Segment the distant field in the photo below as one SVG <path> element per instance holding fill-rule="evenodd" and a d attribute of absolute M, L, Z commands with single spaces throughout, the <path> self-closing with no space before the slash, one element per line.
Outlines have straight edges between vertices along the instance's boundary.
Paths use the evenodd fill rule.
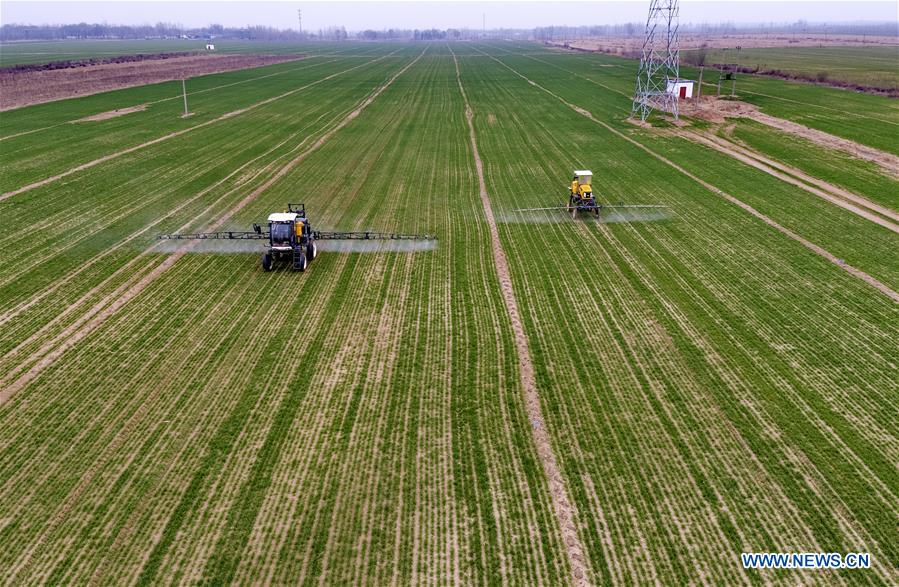
<path fill-rule="evenodd" d="M 885 90 L 899 90 L 899 46 L 873 46 L 869 47 L 807 47 L 753 48 L 738 50 L 709 50 L 706 55 L 706 64 L 734 63 L 744 67 L 758 68 L 760 72 L 778 71 L 791 76 L 813 79 L 823 82 L 844 83 Z M 686 62 L 696 57 L 697 51 L 684 51 L 683 56 Z"/>
<path fill-rule="evenodd" d="M 85 41 L 67 41 L 0 43 L 0 68 L 23 64 L 47 63 L 52 61 L 110 57 L 129 54 L 195 51 L 204 50 L 206 40 L 131 40 Z M 229 40 L 215 40 L 216 51 L 226 53 L 268 53 L 277 54 L 284 53 L 333 51 L 341 47 L 333 45 L 284 43 Z"/>

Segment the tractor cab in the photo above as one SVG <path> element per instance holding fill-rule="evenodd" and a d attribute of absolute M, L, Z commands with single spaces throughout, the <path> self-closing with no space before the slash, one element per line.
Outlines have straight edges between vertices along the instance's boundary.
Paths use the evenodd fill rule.
<path fill-rule="evenodd" d="M 295 269 L 304 271 L 309 261 L 313 260 L 317 253 L 317 247 L 315 241 L 315 234 L 306 217 L 304 205 L 288 204 L 288 212 L 273 213 L 268 216 L 270 247 L 263 257 L 262 262 L 263 268 L 267 271 L 271 270 L 274 261 L 281 259 L 292 260 Z M 257 233 L 261 232 L 259 228 L 254 225 L 254 229 Z"/>
<path fill-rule="evenodd" d="M 572 196 L 576 196 L 582 199 L 592 198 L 592 171 L 588 170 L 574 170 L 574 178 L 572 182 Z"/>
<path fill-rule="evenodd" d="M 268 218 L 270 237 L 270 245 L 273 250 L 280 251 L 290 251 L 294 248 L 297 238 L 297 215 L 294 213 L 273 213 Z M 300 224 L 300 230 L 302 230 L 302 224 Z"/>
<path fill-rule="evenodd" d="M 599 208 L 594 197 L 591 184 L 592 180 L 592 171 L 586 170 L 575 170 L 570 189 L 569 201 L 567 207 L 573 218 L 575 218 L 578 211 L 587 211 L 599 216 Z"/>
<path fill-rule="evenodd" d="M 297 206 L 290 204 L 287 212 L 275 213 L 269 215 L 268 219 L 270 239 L 270 246 L 273 251 L 291 251 L 302 245 L 309 244 L 311 233 L 311 227 L 307 221 L 303 204 Z"/>

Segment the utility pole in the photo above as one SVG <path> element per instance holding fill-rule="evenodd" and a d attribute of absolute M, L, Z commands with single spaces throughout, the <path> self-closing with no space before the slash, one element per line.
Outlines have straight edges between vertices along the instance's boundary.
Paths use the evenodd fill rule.
<path fill-rule="evenodd" d="M 185 118 L 191 115 L 190 114 L 188 108 L 188 102 L 186 90 L 186 82 L 184 78 L 182 78 L 182 89 L 184 105 L 184 112 L 181 118 Z"/>
<path fill-rule="evenodd" d="M 302 36 L 303 31 L 302 24 L 302 13 L 301 9 L 298 9 L 299 30 L 300 35 Z"/>
<path fill-rule="evenodd" d="M 701 98 L 702 92 L 702 83 L 703 78 L 704 66 L 700 66 L 699 79 L 698 78 L 697 91 L 697 95 L 696 97 L 697 99 Z"/>
<path fill-rule="evenodd" d="M 486 38 L 486 14 L 482 12 L 482 38 Z"/>

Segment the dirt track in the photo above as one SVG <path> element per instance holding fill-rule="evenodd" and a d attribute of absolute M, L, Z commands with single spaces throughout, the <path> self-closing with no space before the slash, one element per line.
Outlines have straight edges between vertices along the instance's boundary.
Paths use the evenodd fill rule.
<path fill-rule="evenodd" d="M 463 86 L 457 59 L 453 56 L 456 67 L 457 81 L 465 103 L 465 112 L 470 134 L 470 140 L 478 178 L 480 197 L 482 201 L 492 242 L 494 260 L 504 300 L 511 322 L 518 359 L 521 382 L 524 390 L 525 407 L 540 461 L 547 479 L 554 509 L 573 576 L 573 584 L 588 585 L 589 577 L 585 553 L 575 526 L 577 513 L 574 503 L 568 495 L 545 425 L 527 338 L 517 304 L 506 257 L 498 234 L 498 230 L 484 179 L 483 164 L 479 155 L 475 130 L 473 123 L 473 113 Z"/>
<path fill-rule="evenodd" d="M 841 188 L 809 176 L 799 170 L 768 158 L 761 154 L 711 134 L 685 130 L 675 133 L 714 149 L 781 180 L 804 190 L 899 234 L 899 225 L 895 222 L 899 217 L 895 212 Z"/>
<path fill-rule="evenodd" d="M 87 95 L 128 87 L 228 71 L 249 68 L 302 59 L 303 55 L 244 55 L 204 54 L 170 58 L 164 58 L 56 69 L 33 71 L 21 71 L 13 69 L 0 70 L 0 111 L 8 110 L 34 104 Z"/>
<path fill-rule="evenodd" d="M 703 98 L 686 102 L 679 110 L 683 114 L 721 123 L 727 118 L 748 118 L 784 132 L 798 136 L 829 149 L 834 149 L 873 162 L 894 178 L 899 178 L 899 157 L 868 146 L 787 120 L 769 115 L 760 111 L 752 104 L 735 100 L 722 100 L 712 97 Z"/>

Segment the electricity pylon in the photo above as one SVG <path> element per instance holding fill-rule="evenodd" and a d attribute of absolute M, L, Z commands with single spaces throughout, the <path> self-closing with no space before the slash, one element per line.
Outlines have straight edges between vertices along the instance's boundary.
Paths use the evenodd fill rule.
<path fill-rule="evenodd" d="M 678 119 L 678 98 L 673 88 L 669 88 L 669 82 L 674 82 L 679 79 L 679 59 L 678 26 L 679 5 L 677 0 L 650 0 L 650 6 L 645 30 L 639 69 L 637 74 L 635 93 L 633 99 L 631 117 L 639 115 L 641 120 L 645 121 L 653 109 L 667 111 Z"/>

